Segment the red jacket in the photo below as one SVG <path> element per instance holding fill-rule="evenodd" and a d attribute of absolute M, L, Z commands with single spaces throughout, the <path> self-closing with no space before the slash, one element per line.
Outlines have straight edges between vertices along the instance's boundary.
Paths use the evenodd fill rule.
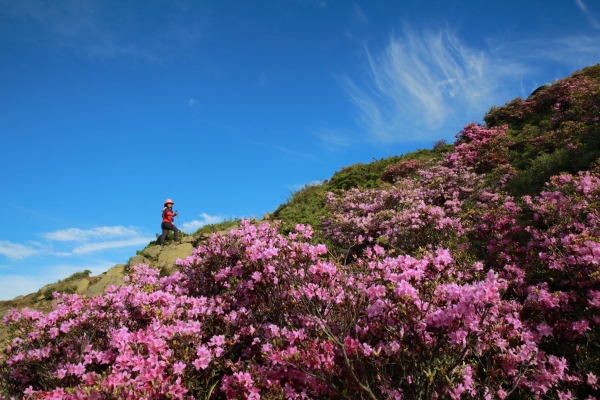
<path fill-rule="evenodd" d="M 162 222 L 167 222 L 172 223 L 173 221 L 174 212 L 168 207 L 164 207 L 163 211 L 162 212 Z"/>

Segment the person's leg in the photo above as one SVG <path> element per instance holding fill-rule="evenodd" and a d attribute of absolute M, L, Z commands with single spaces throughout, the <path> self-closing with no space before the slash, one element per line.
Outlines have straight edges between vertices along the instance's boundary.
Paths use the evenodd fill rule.
<path fill-rule="evenodd" d="M 174 241 L 177 242 L 178 240 L 178 232 L 179 232 L 177 227 L 173 224 L 172 225 L 172 229 L 174 232 Z"/>
<path fill-rule="evenodd" d="M 161 224 L 162 234 L 160 240 L 160 244 L 162 248 L 164 246 L 164 242 L 169 230 L 168 223 L 164 222 L 162 223 Z"/>
<path fill-rule="evenodd" d="M 163 227 L 162 232 L 162 234 L 160 240 L 160 244 L 162 248 L 164 246 L 164 242 L 167 235 L 169 231 L 168 229 L 164 229 Z"/>

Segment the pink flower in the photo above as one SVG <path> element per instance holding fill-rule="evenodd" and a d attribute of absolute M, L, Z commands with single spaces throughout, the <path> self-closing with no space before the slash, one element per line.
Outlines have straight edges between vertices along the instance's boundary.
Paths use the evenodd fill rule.
<path fill-rule="evenodd" d="M 67 370 L 63 368 L 56 370 L 56 374 L 58 378 L 58 379 L 62 379 L 66 376 L 67 372 Z"/>
<path fill-rule="evenodd" d="M 582 319 L 573 323 L 572 329 L 580 334 L 582 334 L 589 330 L 590 330 L 589 323 L 587 320 Z"/>
<path fill-rule="evenodd" d="M 458 330 L 455 332 L 450 332 L 448 335 L 451 340 L 451 343 L 460 344 L 463 346 L 467 346 L 466 345 L 467 332 L 463 330 Z"/>
<path fill-rule="evenodd" d="M 173 366 L 173 373 L 176 375 L 182 375 L 186 367 L 186 364 L 182 362 L 176 362 Z M 203 369 L 206 368 L 205 366 Z M 197 369 L 199 369 L 198 366 Z"/>
<path fill-rule="evenodd" d="M 596 389 L 597 379 L 597 377 L 591 372 L 587 374 L 587 379 L 586 383 Z"/>
<path fill-rule="evenodd" d="M 355 354 L 360 346 L 360 342 L 348 336 L 345 340 L 344 343 L 345 350 L 350 354 Z"/>
<path fill-rule="evenodd" d="M 542 324 L 538 324 L 537 327 L 536 327 L 541 337 L 550 336 L 552 336 L 552 328 L 548 325 L 544 323 L 540 323 Z"/>
<path fill-rule="evenodd" d="M 197 370 L 202 369 L 206 369 L 208 366 L 211 360 L 212 356 L 210 351 L 206 346 L 202 345 L 197 350 L 197 354 L 198 358 L 192 363 Z"/>
<path fill-rule="evenodd" d="M 559 400 L 572 400 L 573 398 L 571 391 L 563 392 L 559 391 L 557 392 Z"/>
<path fill-rule="evenodd" d="M 505 399 L 508 395 L 505 390 L 501 387 L 497 390 L 497 396 L 501 399 Z"/>
<path fill-rule="evenodd" d="M 373 297 L 381 297 L 385 295 L 386 291 L 385 287 L 382 285 L 374 285 L 370 287 L 369 287 L 366 292 L 368 296 Z"/>
<path fill-rule="evenodd" d="M 212 346 L 223 346 L 225 343 L 225 339 L 224 335 L 217 335 L 212 337 L 209 343 Z"/>

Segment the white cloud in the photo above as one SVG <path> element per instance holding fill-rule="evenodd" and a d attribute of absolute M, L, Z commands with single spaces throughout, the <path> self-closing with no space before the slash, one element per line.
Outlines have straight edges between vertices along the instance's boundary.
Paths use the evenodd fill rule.
<path fill-rule="evenodd" d="M 600 23 L 596 17 L 593 13 L 589 11 L 586 5 L 583 0 L 575 0 L 575 1 L 577 5 L 582 11 L 588 20 L 589 23 L 593 26 L 598 29 L 600 28 Z"/>
<path fill-rule="evenodd" d="M 156 239 L 155 238 L 145 237 L 137 237 L 135 238 L 126 240 L 108 241 L 93 243 L 88 243 L 78 246 L 72 250 L 72 253 L 78 255 L 99 251 L 108 249 L 128 247 L 136 246 L 148 243 Z"/>
<path fill-rule="evenodd" d="M 192 98 L 191 98 L 188 103 L 190 107 L 193 107 L 197 105 L 197 102 Z"/>
<path fill-rule="evenodd" d="M 404 140 L 427 140 L 439 136 L 436 131 L 451 120 L 465 120 L 465 116 L 475 112 L 481 113 L 492 104 L 501 80 L 509 75 L 516 76 L 523 74 L 524 68 L 517 63 L 501 59 L 483 51 L 468 48 L 451 31 L 427 32 L 421 35 L 407 29 L 402 36 L 392 36 L 388 45 L 383 51 L 373 54 L 367 48 L 367 56 L 370 78 L 366 84 L 361 85 L 346 77 L 343 82 L 350 99 L 360 110 L 360 121 L 373 140 L 384 143 Z"/>
<path fill-rule="evenodd" d="M 194 220 L 186 222 L 181 225 L 181 229 L 186 232 L 193 232 L 202 227 L 209 224 L 214 224 L 222 222 L 225 218 L 221 216 L 212 216 L 205 213 L 201 213 L 202 220 Z"/>
<path fill-rule="evenodd" d="M 21 259 L 35 255 L 40 253 L 42 249 L 33 247 L 33 246 L 14 243 L 7 241 L 0 241 L 0 254 L 4 255 L 9 258 L 14 259 Z"/>
<path fill-rule="evenodd" d="M 110 226 L 103 226 L 84 230 L 77 228 L 71 228 L 52 232 L 40 233 L 39 235 L 54 243 L 44 245 L 42 243 L 31 241 L 26 244 L 21 244 L 4 241 L 0 241 L 0 253 L 12 259 L 22 259 L 30 256 L 37 255 L 60 257 L 69 257 L 103 250 L 144 245 L 155 239 L 151 237 L 142 237 L 136 227 Z M 67 244 L 61 244 L 62 248 L 55 249 L 59 242 Z"/>
<path fill-rule="evenodd" d="M 85 241 L 91 239 L 104 239 L 116 237 L 131 236 L 138 236 L 138 231 L 134 228 L 128 228 L 121 226 L 104 226 L 85 230 L 77 228 L 72 228 L 45 233 L 41 233 L 40 236 L 53 241 Z"/>

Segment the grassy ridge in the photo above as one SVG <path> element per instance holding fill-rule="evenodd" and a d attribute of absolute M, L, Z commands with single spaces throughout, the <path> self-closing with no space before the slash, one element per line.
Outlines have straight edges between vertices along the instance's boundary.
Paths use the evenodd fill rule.
<path fill-rule="evenodd" d="M 326 214 L 324 197 L 327 193 L 355 188 L 367 189 L 380 187 L 386 183 L 382 177 L 383 172 L 389 167 L 404 161 L 416 160 L 423 162 L 440 159 L 452 146 L 439 142 L 432 150 L 422 149 L 400 156 L 396 156 L 380 159 L 367 164 L 359 163 L 343 168 L 334 174 L 330 179 L 318 184 L 309 184 L 292 195 L 286 203 L 280 205 L 273 213 L 273 219 L 282 220 L 282 232 L 288 232 L 298 223 L 312 225 L 317 231 L 321 229 L 322 219 Z"/>
<path fill-rule="evenodd" d="M 600 64 L 576 72 L 571 76 L 539 88 L 526 99 L 517 98 L 499 107 L 492 107 L 483 118 L 488 128 L 508 125 L 507 134 L 501 147 L 489 153 L 498 157 L 507 158 L 514 169 L 514 175 L 509 183 L 509 193 L 515 197 L 539 193 L 551 176 L 563 172 L 574 173 L 592 168 L 600 157 L 600 125 L 598 121 L 600 114 Z M 388 184 L 382 176 L 387 169 L 402 162 L 417 160 L 420 164 L 441 159 L 454 145 L 439 141 L 430 149 L 422 149 L 402 155 L 379 159 L 367 164 L 359 163 L 341 169 L 329 179 L 317 184 L 308 184 L 293 194 L 271 214 L 271 219 L 282 221 L 282 232 L 290 232 L 297 223 L 312 225 L 318 232 L 322 226 L 322 218 L 327 216 L 324 199 L 327 193 L 357 188 L 364 189 L 381 187 Z M 240 219 L 232 219 L 216 224 L 209 224 L 197 230 L 192 235 L 208 234 L 229 229 L 239 224 Z M 167 243 L 173 240 L 173 233 L 168 233 Z M 464 140 L 458 132 L 457 145 Z M 507 171 L 497 171 L 497 178 Z M 490 158 L 489 163 L 493 170 L 494 160 Z M 148 246 L 155 246 L 158 241 L 153 241 Z M 488 179 L 495 179 L 493 172 Z M 181 232 L 182 237 L 188 234 Z"/>

